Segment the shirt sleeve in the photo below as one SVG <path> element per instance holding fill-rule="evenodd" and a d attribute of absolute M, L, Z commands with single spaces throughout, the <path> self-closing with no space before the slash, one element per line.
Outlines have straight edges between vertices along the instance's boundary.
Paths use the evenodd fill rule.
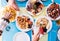
<path fill-rule="evenodd" d="M 8 22 L 3 19 L 0 19 L 0 30 L 2 30 L 3 31 L 6 27 L 8 24 Z"/>

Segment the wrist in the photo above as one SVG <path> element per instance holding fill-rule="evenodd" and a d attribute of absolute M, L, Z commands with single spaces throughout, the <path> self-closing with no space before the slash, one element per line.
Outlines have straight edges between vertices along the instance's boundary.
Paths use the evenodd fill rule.
<path fill-rule="evenodd" d="M 3 17 L 2 19 L 5 19 L 3 20 L 9 23 L 10 22 L 9 19 Z"/>

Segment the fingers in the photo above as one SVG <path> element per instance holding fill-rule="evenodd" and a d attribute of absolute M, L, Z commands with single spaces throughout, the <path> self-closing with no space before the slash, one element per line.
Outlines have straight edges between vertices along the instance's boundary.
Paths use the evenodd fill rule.
<path fill-rule="evenodd" d="M 38 39 L 40 35 L 38 33 L 36 36 L 37 40 Z"/>
<path fill-rule="evenodd" d="M 34 34 L 32 41 L 38 41 L 39 40 L 39 36 L 41 35 L 37 34 L 35 36 Z"/>
<path fill-rule="evenodd" d="M 13 1 L 10 0 L 10 2 L 9 1 L 8 5 L 17 11 L 21 11 L 20 10 L 18 6 L 15 1 L 16 0 L 11 0 Z"/>
<path fill-rule="evenodd" d="M 4 15 L 5 20 L 6 19 L 10 19 L 12 16 L 12 14 L 8 12 Z"/>
<path fill-rule="evenodd" d="M 39 31 L 37 33 L 33 35 L 33 41 L 38 41 L 40 36 Z"/>
<path fill-rule="evenodd" d="M 40 36 L 39 29 L 38 27 L 37 33 L 34 34 L 32 39 L 34 40 L 32 41 L 38 41 Z"/>
<path fill-rule="evenodd" d="M 9 16 L 11 14 L 8 12 L 3 16 Z"/>
<path fill-rule="evenodd" d="M 10 12 L 8 16 L 11 17 L 12 17 L 12 14 Z"/>
<path fill-rule="evenodd" d="M 38 33 L 37 37 L 37 41 L 39 40 L 40 35 Z"/>
<path fill-rule="evenodd" d="M 14 4 L 13 2 L 13 6 L 12 6 L 16 11 L 20 11 L 20 10 L 15 2 Z"/>

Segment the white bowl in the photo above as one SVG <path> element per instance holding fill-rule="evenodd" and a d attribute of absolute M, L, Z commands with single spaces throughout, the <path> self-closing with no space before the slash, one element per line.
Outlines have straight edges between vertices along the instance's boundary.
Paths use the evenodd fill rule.
<path fill-rule="evenodd" d="M 51 18 L 48 14 L 47 11 L 47 10 L 46 8 L 46 12 L 47 14 L 46 14 L 49 18 L 49 19 L 53 20 L 57 20 L 60 19 L 60 16 L 55 19 Z M 47 7 L 48 9 L 49 7 L 52 3 L 48 5 Z M 56 4 L 58 4 L 57 2 Z"/>
<path fill-rule="evenodd" d="M 18 29 L 24 32 L 26 32 L 30 30 L 31 30 L 31 29 L 33 26 L 33 24 L 31 28 L 27 29 L 21 29 L 18 25 L 17 21 L 17 17 L 16 18 L 16 25 Z M 34 22 L 33 18 L 29 15 L 23 14 L 21 14 L 17 16 L 19 16 L 25 15 L 23 16 L 28 16 L 33 23 L 34 25 Z"/>
<path fill-rule="evenodd" d="M 52 21 L 48 18 L 50 17 L 43 16 L 41 16 L 37 18 L 35 22 L 35 26 L 37 21 L 37 20 L 42 18 L 46 18 L 49 22 L 49 26 L 51 27 L 47 30 L 47 34 L 52 28 Z M 37 26 L 36 27 L 37 29 Z"/>

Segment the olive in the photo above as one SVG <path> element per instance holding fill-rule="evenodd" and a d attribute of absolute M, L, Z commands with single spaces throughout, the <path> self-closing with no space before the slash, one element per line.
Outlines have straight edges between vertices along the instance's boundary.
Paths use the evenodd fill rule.
<path fill-rule="evenodd" d="M 28 28 L 31 28 L 33 26 L 30 24 L 29 23 Z"/>
<path fill-rule="evenodd" d="M 45 26 L 43 29 L 44 32 L 47 32 L 47 30 Z"/>

